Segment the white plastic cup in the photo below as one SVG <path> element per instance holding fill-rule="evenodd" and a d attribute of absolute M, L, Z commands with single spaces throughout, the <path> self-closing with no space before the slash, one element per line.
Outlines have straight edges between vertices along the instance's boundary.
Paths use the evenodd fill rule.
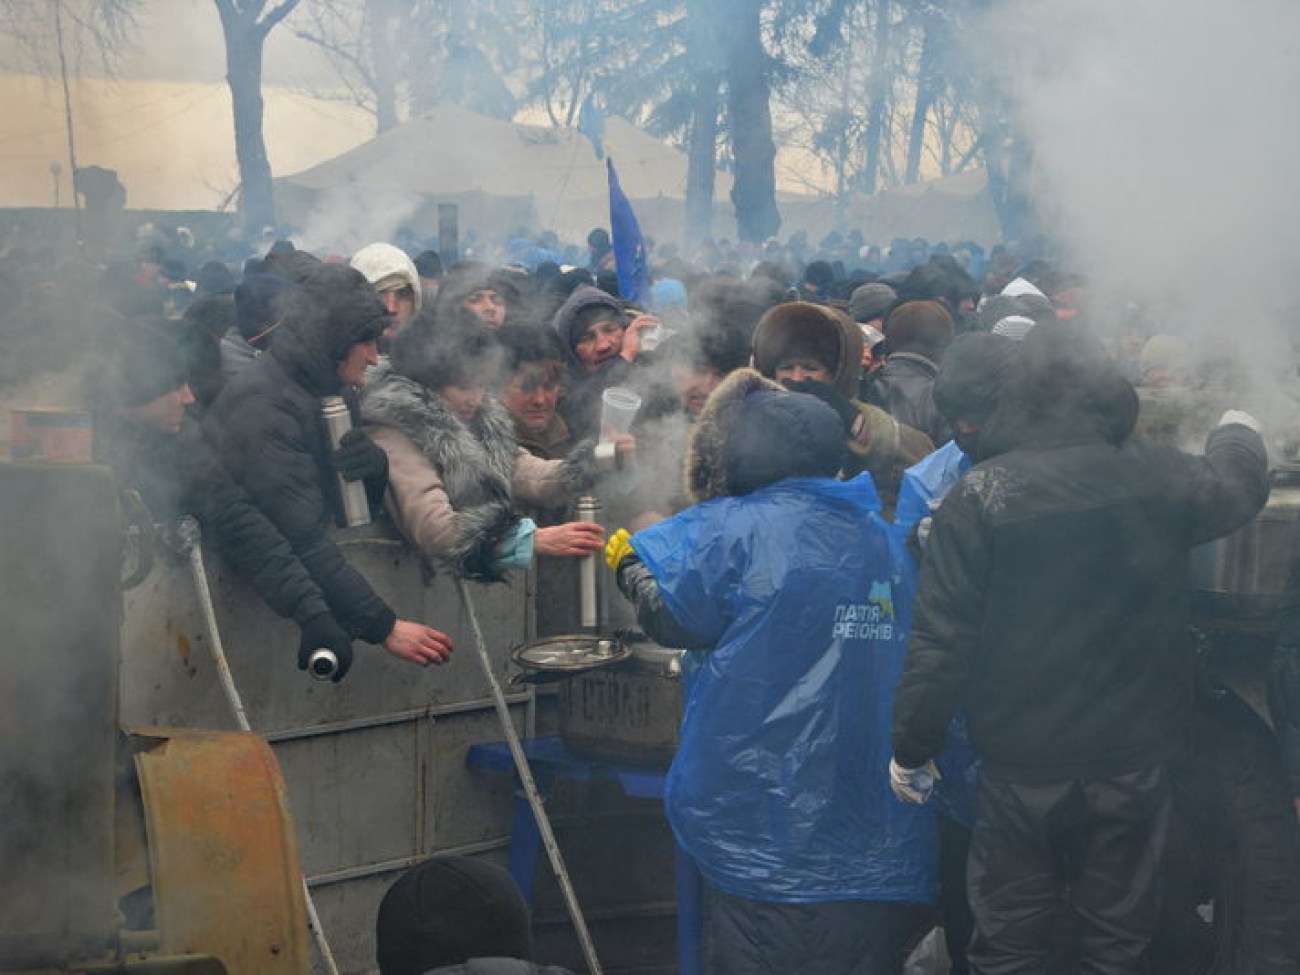
<path fill-rule="evenodd" d="M 602 392 L 601 440 L 607 442 L 629 433 L 632 424 L 642 404 L 641 397 L 633 390 L 623 387 L 609 387 Z"/>

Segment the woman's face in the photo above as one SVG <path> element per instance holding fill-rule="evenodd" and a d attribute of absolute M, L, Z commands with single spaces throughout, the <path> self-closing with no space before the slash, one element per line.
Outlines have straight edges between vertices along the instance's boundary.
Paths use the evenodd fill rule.
<path fill-rule="evenodd" d="M 562 365 L 557 361 L 529 363 L 518 368 L 500 395 L 507 409 L 524 429 L 534 433 L 544 432 L 555 415 L 561 390 Z"/>
<path fill-rule="evenodd" d="M 486 394 L 486 386 L 476 383 L 471 385 L 450 384 L 439 389 L 438 393 L 452 413 L 465 424 L 471 422 L 482 407 Z"/>
<path fill-rule="evenodd" d="M 499 328 L 503 325 L 505 320 L 506 306 L 504 299 L 500 293 L 493 289 L 481 288 L 473 292 L 464 299 L 464 307 L 476 315 L 485 328 L 492 330 Z"/>

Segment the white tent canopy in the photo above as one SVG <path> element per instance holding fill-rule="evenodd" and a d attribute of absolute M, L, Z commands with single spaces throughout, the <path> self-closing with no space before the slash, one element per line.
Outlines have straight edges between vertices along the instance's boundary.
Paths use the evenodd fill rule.
<path fill-rule="evenodd" d="M 592 227 L 609 225 L 606 163 L 596 157 L 592 143 L 578 130 L 505 122 L 452 106 L 443 106 L 396 127 L 335 158 L 277 181 L 277 199 L 283 221 L 295 226 L 305 244 L 346 249 L 368 240 L 389 236 L 403 223 L 430 235 L 436 230 L 436 203 L 459 203 L 462 225 L 493 235 L 509 234 L 521 227 L 555 231 L 566 239 L 582 240 Z M 623 190 L 632 202 L 645 232 L 662 240 L 680 237 L 687 178 L 687 156 L 619 119 L 606 119 L 604 147 L 614 160 Z M 729 210 L 730 176 L 717 174 L 714 197 Z M 734 220 L 717 230 L 734 235 Z"/>

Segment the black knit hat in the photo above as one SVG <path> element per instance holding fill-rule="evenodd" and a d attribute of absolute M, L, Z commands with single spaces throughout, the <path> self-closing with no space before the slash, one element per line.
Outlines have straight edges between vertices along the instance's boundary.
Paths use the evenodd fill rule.
<path fill-rule="evenodd" d="M 386 893 L 380 905 L 376 927 L 377 959 L 381 975 L 420 975 L 443 966 L 463 965 L 472 958 L 497 957 L 531 960 L 532 950 L 529 909 L 515 882 L 505 869 L 482 859 L 460 856 L 441 856 L 424 862 L 402 875 Z"/>
<path fill-rule="evenodd" d="M 843 465 L 846 449 L 843 423 L 834 410 L 815 396 L 766 388 L 757 390 L 746 396 L 727 439 L 725 462 L 727 480 L 733 494 L 744 495 L 785 478 L 801 476 L 834 477 Z"/>

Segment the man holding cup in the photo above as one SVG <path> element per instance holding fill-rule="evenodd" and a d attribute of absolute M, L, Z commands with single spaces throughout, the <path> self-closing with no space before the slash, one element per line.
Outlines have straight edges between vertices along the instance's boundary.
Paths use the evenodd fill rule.
<path fill-rule="evenodd" d="M 584 285 L 578 287 L 557 312 L 552 323 L 564 346 L 569 374 L 565 395 L 560 404 L 560 414 L 578 440 L 596 436 L 603 440 L 611 439 L 597 423 L 603 423 L 603 394 L 612 387 L 626 387 L 633 384 L 634 365 L 642 350 L 641 333 L 659 327 L 659 320 L 653 315 L 627 312 L 618 299 L 594 287 Z M 621 415 L 626 415 L 629 409 L 624 406 Z M 633 415 L 639 403 L 629 410 Z"/>

